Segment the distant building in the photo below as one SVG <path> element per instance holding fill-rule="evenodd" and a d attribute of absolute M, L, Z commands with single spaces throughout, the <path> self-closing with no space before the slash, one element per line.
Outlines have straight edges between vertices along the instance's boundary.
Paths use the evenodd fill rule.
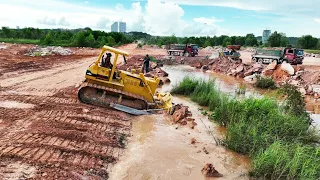
<path fill-rule="evenodd" d="M 125 33 L 126 31 L 126 23 L 124 22 L 114 22 L 111 26 L 111 32 L 120 32 Z"/>
<path fill-rule="evenodd" d="M 263 30 L 262 38 L 262 42 L 263 44 L 267 43 L 269 38 L 271 34 L 271 30 Z"/>
<path fill-rule="evenodd" d="M 111 32 L 118 32 L 118 22 L 114 22 L 111 26 Z"/>
<path fill-rule="evenodd" d="M 119 32 L 125 33 L 126 31 L 126 23 L 124 22 L 119 22 Z"/>

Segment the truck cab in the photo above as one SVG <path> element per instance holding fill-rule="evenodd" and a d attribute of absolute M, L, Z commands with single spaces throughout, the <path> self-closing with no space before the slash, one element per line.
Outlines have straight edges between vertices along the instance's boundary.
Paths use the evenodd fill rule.
<path fill-rule="evenodd" d="M 285 48 L 283 51 L 283 61 L 286 61 L 291 64 L 301 64 L 303 63 L 304 55 L 304 50 L 300 49 L 292 48 Z"/>

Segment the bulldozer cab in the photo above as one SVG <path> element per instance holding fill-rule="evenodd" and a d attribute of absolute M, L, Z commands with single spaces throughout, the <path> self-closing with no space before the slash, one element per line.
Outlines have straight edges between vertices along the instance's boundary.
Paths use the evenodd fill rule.
<path fill-rule="evenodd" d="M 107 46 L 103 46 L 102 50 L 95 64 L 98 68 L 98 73 L 97 78 L 101 78 L 106 80 L 111 81 L 114 79 L 116 79 L 115 74 L 115 72 L 119 56 L 123 56 L 124 60 L 125 64 L 126 63 L 126 59 L 125 57 L 129 55 L 127 52 L 117 49 Z M 113 62 L 112 64 L 112 68 L 108 67 L 103 67 L 102 64 L 104 56 L 104 54 L 108 54 L 106 53 L 114 53 Z M 110 62 L 112 62 L 112 58 L 111 57 Z"/>

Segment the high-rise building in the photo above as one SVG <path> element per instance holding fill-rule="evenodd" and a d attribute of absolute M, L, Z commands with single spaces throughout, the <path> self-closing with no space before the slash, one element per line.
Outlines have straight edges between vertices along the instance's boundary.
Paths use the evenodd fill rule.
<path fill-rule="evenodd" d="M 271 34 L 271 30 L 263 30 L 262 41 L 262 43 L 267 43 L 268 40 Z"/>
<path fill-rule="evenodd" d="M 119 22 L 119 32 L 125 33 L 126 31 L 126 23 L 124 22 Z"/>
<path fill-rule="evenodd" d="M 114 22 L 111 26 L 111 32 L 120 32 L 125 33 L 126 31 L 126 23 L 124 22 Z"/>
<path fill-rule="evenodd" d="M 111 32 L 118 32 L 118 28 L 119 30 L 118 26 L 118 22 L 114 22 L 111 26 Z"/>

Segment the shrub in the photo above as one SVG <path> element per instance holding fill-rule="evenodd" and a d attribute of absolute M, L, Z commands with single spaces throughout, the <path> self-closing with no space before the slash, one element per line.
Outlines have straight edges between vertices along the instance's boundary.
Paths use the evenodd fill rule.
<path fill-rule="evenodd" d="M 136 46 L 139 48 L 142 48 L 143 46 L 144 45 L 140 43 Z"/>
<path fill-rule="evenodd" d="M 253 158 L 252 165 L 252 176 L 258 176 L 262 175 L 268 179 L 316 179 L 320 177 L 320 148 L 301 144 L 290 144 L 279 141 L 276 141 L 265 150 L 263 152 L 262 150 Z"/>
<path fill-rule="evenodd" d="M 255 84 L 256 87 L 264 89 L 276 89 L 276 84 L 272 78 L 268 77 L 263 77 L 259 75 L 257 75 L 257 80 Z"/>
<path fill-rule="evenodd" d="M 305 112 L 303 100 L 300 93 L 296 88 L 289 86 L 285 86 L 281 91 L 287 96 L 282 109 L 276 100 L 265 97 L 260 99 L 252 97 L 238 100 L 221 92 L 216 86 L 214 80 L 207 81 L 185 77 L 182 82 L 174 87 L 172 93 L 187 95 L 194 101 L 204 106 L 209 106 L 209 110 L 214 112 L 209 116 L 219 124 L 226 127 L 226 137 L 221 143 L 230 149 L 243 154 L 249 154 L 253 162 L 253 166 L 252 175 L 274 179 L 278 178 L 283 179 L 287 177 L 290 179 L 312 179 L 319 176 L 319 161 L 320 152 L 319 148 L 315 148 L 312 143 L 319 142 L 319 137 L 317 129 L 310 129 L 309 122 L 309 117 Z M 306 153 L 303 158 L 299 158 L 301 153 Z M 284 144 L 279 143 L 281 140 Z"/>
<path fill-rule="evenodd" d="M 193 79 L 187 76 L 188 77 L 186 77 L 178 84 L 173 87 L 171 91 L 172 94 L 178 94 L 185 95 L 189 96 L 195 89 L 200 82 L 200 80 Z"/>

